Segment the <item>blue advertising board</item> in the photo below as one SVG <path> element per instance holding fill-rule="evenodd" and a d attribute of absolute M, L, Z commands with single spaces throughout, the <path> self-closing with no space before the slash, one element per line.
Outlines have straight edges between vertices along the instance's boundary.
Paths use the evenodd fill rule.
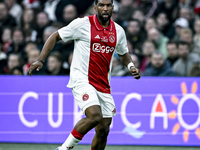
<path fill-rule="evenodd" d="M 200 146 L 200 91 L 199 87 L 200 83 L 200 78 L 184 78 L 172 77 L 166 78 L 162 77 L 158 78 L 154 77 L 143 77 L 139 80 L 136 80 L 131 77 L 112 77 L 111 81 L 112 95 L 115 101 L 116 107 L 116 115 L 113 119 L 108 140 L 108 144 L 123 145 L 148 145 L 191 146 Z M 65 76 L 0 76 L 0 142 L 18 142 L 41 143 L 63 143 L 73 128 L 77 121 L 84 117 L 77 105 L 70 89 L 66 87 L 69 77 Z M 95 131 L 91 130 L 83 139 L 79 144 L 91 144 Z"/>

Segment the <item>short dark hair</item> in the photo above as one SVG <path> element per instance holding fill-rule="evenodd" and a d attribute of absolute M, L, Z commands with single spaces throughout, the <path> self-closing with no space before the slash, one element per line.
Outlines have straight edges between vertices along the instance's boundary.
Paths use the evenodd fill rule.
<path fill-rule="evenodd" d="M 178 44 L 178 46 L 183 45 L 187 45 L 189 49 L 190 45 L 190 44 L 184 41 L 179 41 Z"/>
<path fill-rule="evenodd" d="M 62 54 L 58 51 L 54 51 L 50 53 L 48 57 L 50 57 L 51 56 L 56 58 L 59 62 L 63 63 L 64 59 L 63 61 L 63 57 Z"/>
<path fill-rule="evenodd" d="M 144 44 L 145 43 L 152 43 L 154 46 L 156 50 L 158 48 L 158 44 L 154 41 L 152 40 L 146 40 L 142 43 Z"/>
<path fill-rule="evenodd" d="M 13 55 L 18 57 L 19 65 L 20 63 L 19 67 L 20 66 L 24 65 L 24 60 L 21 53 L 15 53 L 13 52 L 8 54 L 8 58 L 12 55 Z"/>
<path fill-rule="evenodd" d="M 98 0 L 95 0 L 95 5 L 99 4 L 98 3 Z M 113 0 L 110 1 L 113 3 Z"/>
<path fill-rule="evenodd" d="M 141 28 L 141 24 L 139 20 L 138 19 L 134 19 L 132 18 L 128 20 L 128 23 L 133 22 L 137 22 L 140 28 Z"/>
<path fill-rule="evenodd" d="M 21 32 L 23 37 L 25 37 L 25 34 L 22 28 L 20 27 L 16 27 L 12 29 L 12 34 L 11 32 L 12 35 L 11 35 L 13 39 L 13 35 L 16 30 L 17 31 L 20 31 Z"/>
<path fill-rule="evenodd" d="M 167 46 L 169 44 L 175 44 L 177 48 L 178 46 L 178 42 L 174 40 L 170 40 L 167 42 Z"/>
<path fill-rule="evenodd" d="M 17 66 L 13 68 L 10 72 L 13 76 L 15 70 L 16 70 L 20 71 L 23 76 L 23 70 L 21 66 Z"/>
<path fill-rule="evenodd" d="M 160 55 L 164 58 L 162 59 L 165 59 L 164 56 L 163 52 L 162 52 L 158 50 L 157 50 L 153 52 L 151 56 L 152 57 L 155 55 Z"/>

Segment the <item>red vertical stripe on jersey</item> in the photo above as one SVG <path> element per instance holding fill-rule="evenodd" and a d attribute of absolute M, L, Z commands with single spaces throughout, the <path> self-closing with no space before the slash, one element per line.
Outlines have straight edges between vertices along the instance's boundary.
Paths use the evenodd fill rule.
<path fill-rule="evenodd" d="M 113 21 L 110 21 L 110 25 L 106 28 L 103 28 L 99 23 L 96 17 L 96 15 L 92 16 L 89 16 L 89 18 L 91 26 L 91 35 L 90 50 L 89 69 L 88 73 L 89 83 L 94 86 L 96 90 L 102 92 L 106 93 L 110 93 L 110 87 L 108 79 L 108 73 L 110 69 L 110 65 L 112 56 L 116 46 L 117 38 L 115 26 Z"/>

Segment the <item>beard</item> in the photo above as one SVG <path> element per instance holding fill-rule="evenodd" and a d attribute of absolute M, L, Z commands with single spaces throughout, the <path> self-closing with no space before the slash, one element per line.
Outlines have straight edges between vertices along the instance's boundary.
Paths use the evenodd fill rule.
<path fill-rule="evenodd" d="M 102 14 L 98 11 L 97 10 L 97 14 L 98 18 L 102 21 L 100 22 L 105 22 L 109 21 L 112 15 L 112 11 L 109 15 L 109 13 Z M 108 15 L 108 17 L 103 17 L 103 15 Z"/>

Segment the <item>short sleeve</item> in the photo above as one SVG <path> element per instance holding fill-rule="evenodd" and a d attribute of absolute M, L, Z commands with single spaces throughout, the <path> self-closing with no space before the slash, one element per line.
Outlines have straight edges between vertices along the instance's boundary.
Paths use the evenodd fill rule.
<path fill-rule="evenodd" d="M 80 33 L 78 32 L 81 27 L 82 21 L 83 23 L 83 18 L 78 18 L 74 20 L 70 23 L 70 24 L 58 30 L 58 32 L 62 40 L 65 42 L 69 40 L 79 39 L 80 37 Z"/>
<path fill-rule="evenodd" d="M 124 54 L 129 52 L 127 44 L 126 36 L 124 31 L 120 26 L 118 33 L 118 42 L 116 48 L 116 52 L 120 55 L 124 55 Z"/>

